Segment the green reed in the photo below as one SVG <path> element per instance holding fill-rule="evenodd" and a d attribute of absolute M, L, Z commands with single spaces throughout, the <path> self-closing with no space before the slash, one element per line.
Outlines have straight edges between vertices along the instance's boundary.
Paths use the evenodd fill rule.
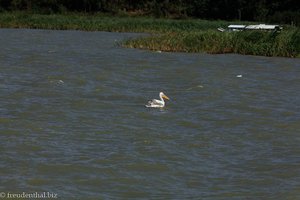
<path fill-rule="evenodd" d="M 0 13 L 0 27 L 5 28 L 30 28 L 53 29 L 71 29 L 76 30 L 78 29 L 88 31 L 106 31 L 129 32 L 142 32 L 157 33 L 177 31 L 181 31 L 186 30 L 186 31 L 210 29 L 214 29 L 220 26 L 227 26 L 230 22 L 220 21 L 215 21 L 213 22 L 205 20 L 185 19 L 187 20 L 160 19 L 145 17 L 114 16 L 110 16 L 102 14 L 91 15 L 80 13 L 54 14 L 50 15 L 32 14 L 24 12 L 6 12 L 4 13 Z"/>
<path fill-rule="evenodd" d="M 269 56 L 300 57 L 300 33 L 299 28 L 292 27 L 288 27 L 279 33 L 254 31 L 232 32 L 219 32 L 215 29 L 219 27 L 226 27 L 230 24 L 249 24 L 249 22 L 239 22 L 211 21 L 195 19 L 173 20 L 175 19 L 159 19 L 147 17 L 113 16 L 109 16 L 102 14 L 89 15 L 80 13 L 71 13 L 55 15 L 50 15 L 32 14 L 24 12 L 15 12 L 9 13 L 0 13 L 0 28 L 33 28 L 44 29 L 65 30 L 70 29 L 74 30 L 95 31 L 130 32 L 142 32 L 151 33 L 150 37 L 143 37 L 124 41 L 122 45 L 126 47 L 140 48 L 153 50 L 168 51 L 195 52 L 218 53 L 232 53 Z"/>
<path fill-rule="evenodd" d="M 294 57 L 300 57 L 300 33 L 299 29 L 283 31 L 281 33 L 265 32 L 254 31 L 236 32 L 218 32 L 214 30 L 210 30 L 193 32 L 187 32 L 167 33 L 160 35 L 153 35 L 149 37 L 144 37 L 136 39 L 132 39 L 125 42 L 124 45 L 128 47 L 148 49 L 152 50 L 169 51 L 192 52 L 221 53 L 234 53 L 252 55 L 271 56 Z"/>

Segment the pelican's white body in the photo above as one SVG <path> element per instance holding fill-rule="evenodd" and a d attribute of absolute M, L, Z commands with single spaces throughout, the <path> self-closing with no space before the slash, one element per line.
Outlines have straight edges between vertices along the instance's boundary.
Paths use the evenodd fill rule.
<path fill-rule="evenodd" d="M 160 100 L 154 99 L 150 100 L 147 105 L 144 106 L 148 107 L 157 108 L 161 108 L 165 106 L 165 103 L 164 98 L 169 100 L 169 98 L 162 92 L 159 93 Z"/>

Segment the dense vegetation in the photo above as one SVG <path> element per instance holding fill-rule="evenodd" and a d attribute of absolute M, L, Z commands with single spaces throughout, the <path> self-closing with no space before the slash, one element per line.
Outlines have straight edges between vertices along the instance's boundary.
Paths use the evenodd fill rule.
<path fill-rule="evenodd" d="M 129 47 L 140 48 L 163 51 L 172 51 L 195 52 L 220 53 L 233 53 L 253 55 L 270 56 L 293 57 L 300 57 L 300 32 L 298 28 L 293 30 L 285 31 L 279 34 L 268 32 L 249 31 L 241 32 L 228 32 L 222 33 L 212 30 L 188 32 L 167 33 L 159 36 L 155 36 L 130 40 L 124 44 Z"/>
<path fill-rule="evenodd" d="M 143 32 L 154 33 L 149 37 L 144 37 L 127 41 L 122 44 L 129 47 L 166 51 L 203 52 L 214 53 L 233 53 L 257 55 L 272 56 L 300 57 L 300 32 L 298 27 L 300 23 L 300 7 L 299 0 L 217 0 L 122 0 L 0 0 L 0 27 L 20 28 L 67 29 L 93 31 Z M 231 23 L 241 23 L 245 24 L 254 23 L 245 21 L 258 21 L 283 24 L 289 24 L 294 26 L 285 26 L 281 33 L 249 31 L 241 32 L 219 32 L 215 30 L 219 27 L 226 27 Z M 229 20 L 243 20 L 243 22 L 229 22 Z"/>
<path fill-rule="evenodd" d="M 215 29 L 219 27 L 225 27 L 234 22 L 216 20 L 212 21 L 196 19 L 175 19 L 162 18 L 158 19 L 147 17 L 126 17 L 103 15 L 104 14 L 89 15 L 76 13 L 43 15 L 41 14 L 30 14 L 27 12 L 8 12 L 0 13 L 0 28 L 36 28 L 62 30 L 69 29 L 77 30 L 96 31 L 133 32 L 140 32 L 153 33 L 148 37 L 144 37 L 125 41 L 122 45 L 130 47 L 164 51 L 198 52 L 217 53 L 233 53 L 257 55 L 271 56 L 300 57 L 300 29 L 292 26 L 285 26 L 283 31 L 279 33 L 250 31 L 240 32 L 219 32 Z M 251 22 L 243 22 L 243 24 L 247 24 Z"/>
<path fill-rule="evenodd" d="M 285 24 L 294 24 L 299 26 L 300 22 L 300 5 L 299 0 L 216 0 L 0 0 L 0 11 L 9 11 L 24 10 L 36 13 L 44 14 L 72 12 L 87 12 L 91 13 L 104 12 L 115 14 L 147 15 L 148 16 L 181 18 L 190 17 L 205 19 L 239 20 L 248 21 L 260 21 Z"/>
<path fill-rule="evenodd" d="M 0 28 L 37 28 L 44 29 L 65 30 L 70 29 L 74 30 L 97 31 L 129 32 L 163 33 L 183 31 L 190 32 L 211 29 L 215 30 L 219 27 L 227 27 L 232 22 L 224 21 L 212 21 L 196 19 L 181 19 L 177 20 L 165 18 L 158 19 L 150 17 L 113 16 L 102 14 L 97 14 L 91 15 L 80 13 L 54 14 L 49 15 L 41 14 L 33 14 L 26 12 L 5 12 L 0 14 Z"/>

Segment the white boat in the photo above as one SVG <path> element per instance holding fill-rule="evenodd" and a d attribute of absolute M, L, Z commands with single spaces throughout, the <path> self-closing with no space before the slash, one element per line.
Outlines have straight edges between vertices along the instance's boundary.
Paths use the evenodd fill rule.
<path fill-rule="evenodd" d="M 282 27 L 278 25 L 272 25 L 260 24 L 258 25 L 249 25 L 244 28 L 247 30 L 267 30 L 274 31 L 278 31 L 282 30 Z"/>
<path fill-rule="evenodd" d="M 269 25 L 263 24 L 260 24 L 256 25 L 230 25 L 226 28 L 228 29 L 218 28 L 218 30 L 222 32 L 229 31 L 237 31 L 254 30 L 271 31 L 281 31 L 283 29 L 282 26 L 276 25 Z"/>

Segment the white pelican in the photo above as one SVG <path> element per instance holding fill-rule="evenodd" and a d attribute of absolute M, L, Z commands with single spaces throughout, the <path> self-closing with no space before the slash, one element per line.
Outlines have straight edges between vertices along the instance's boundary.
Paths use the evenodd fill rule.
<path fill-rule="evenodd" d="M 157 108 L 161 108 L 165 106 L 165 103 L 164 99 L 169 100 L 170 100 L 169 97 L 168 97 L 162 92 L 159 93 L 160 100 L 154 99 L 150 100 L 147 105 L 144 106 L 148 107 Z"/>

